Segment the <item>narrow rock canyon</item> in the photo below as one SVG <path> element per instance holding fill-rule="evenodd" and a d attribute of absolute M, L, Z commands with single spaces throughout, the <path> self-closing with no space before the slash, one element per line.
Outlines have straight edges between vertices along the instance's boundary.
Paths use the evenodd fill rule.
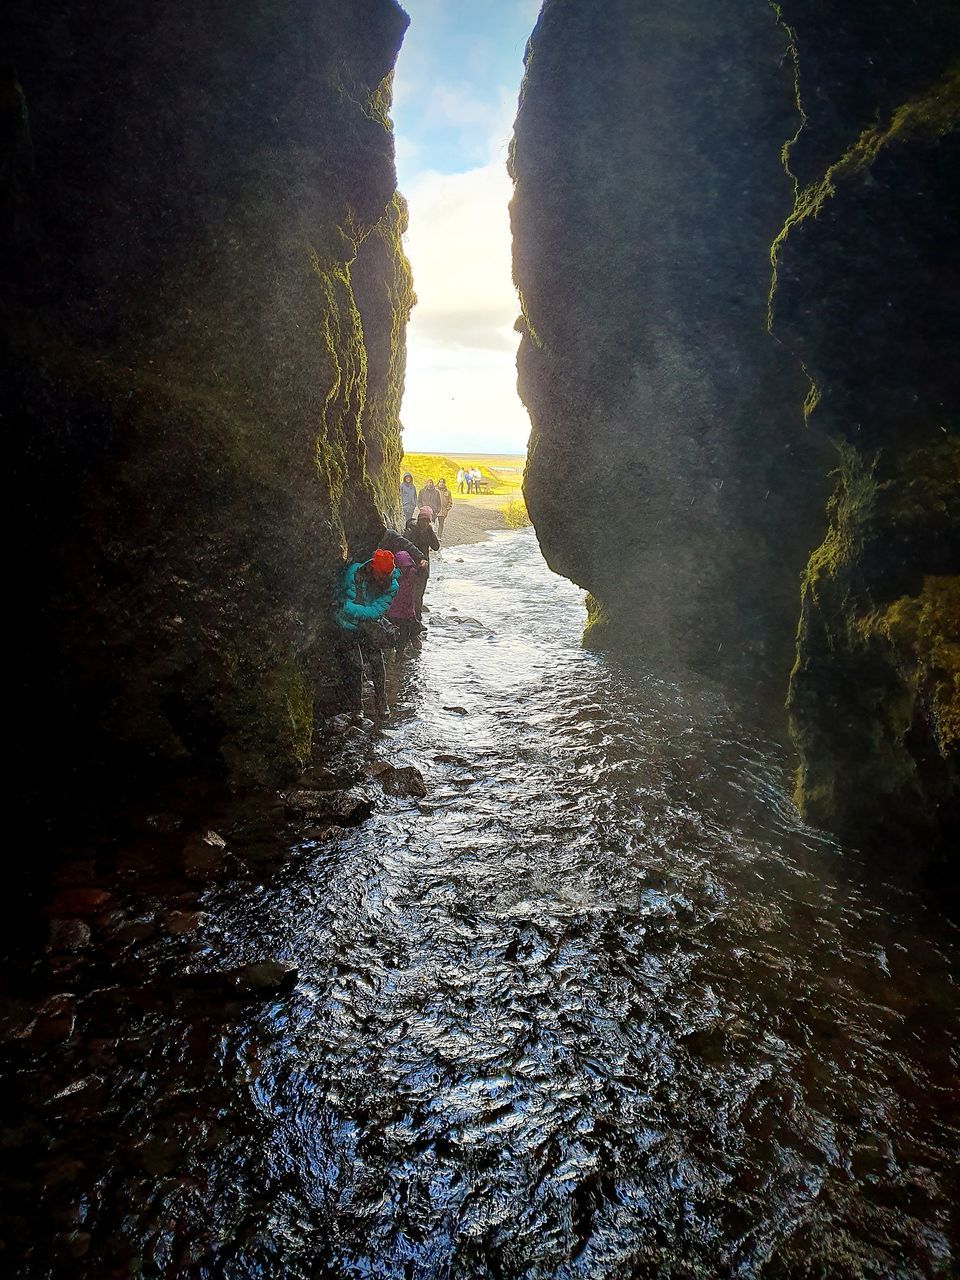
<path fill-rule="evenodd" d="M 916 6 L 895 0 L 853 13 L 802 3 L 570 4 L 547 0 L 530 43 L 512 154 L 515 276 L 521 293 L 520 388 L 533 424 L 525 494 L 548 562 L 592 593 L 587 642 L 631 652 L 641 664 L 686 662 L 778 705 L 788 693 L 790 731 L 800 758 L 797 801 L 810 819 L 856 841 L 922 850 L 954 847 L 958 831 L 960 480 L 960 286 L 955 242 L 960 193 L 960 11 L 949 3 Z"/>

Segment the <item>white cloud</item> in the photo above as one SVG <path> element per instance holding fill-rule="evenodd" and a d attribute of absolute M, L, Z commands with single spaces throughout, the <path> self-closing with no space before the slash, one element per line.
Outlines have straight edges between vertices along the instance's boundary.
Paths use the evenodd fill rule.
<path fill-rule="evenodd" d="M 512 188 L 504 167 L 499 163 L 457 174 L 424 173 L 415 180 L 407 195 L 410 206 L 410 228 L 405 245 L 412 264 L 419 303 L 412 320 L 412 337 L 449 346 L 484 346 L 503 349 L 503 330 L 510 332 L 519 307 L 511 278 L 511 244 L 507 206 Z"/>
<path fill-rule="evenodd" d="M 408 332 L 408 367 L 402 415 L 408 448 L 507 453 L 525 449 L 530 423 L 516 392 L 515 354 L 519 339 L 513 327 L 519 308 L 512 280 L 508 203 L 513 190 L 504 165 L 516 110 L 520 65 L 524 43 L 538 16 L 541 0 L 513 0 L 520 27 L 505 17 L 517 79 L 512 81 L 504 67 L 501 28 L 462 41 L 445 65 L 438 63 L 428 43 L 419 43 L 415 36 L 455 14 L 460 0 L 411 0 L 413 20 L 394 83 L 395 117 L 400 123 L 397 139 L 402 188 L 410 207 L 410 229 L 404 243 L 412 265 L 418 302 Z M 460 173 L 434 172 L 424 167 L 435 148 L 437 167 L 460 169 Z M 414 136 L 405 141 L 404 124 Z"/>
<path fill-rule="evenodd" d="M 518 94 L 517 89 L 501 85 L 498 90 L 498 99 L 496 108 L 493 112 L 487 142 L 490 157 L 498 160 L 501 164 L 505 164 L 510 139 L 512 135 L 518 104 Z"/>
<path fill-rule="evenodd" d="M 524 453 L 529 430 L 529 421 L 515 391 L 515 352 L 474 349 L 450 353 L 436 346 L 410 347 L 403 417 L 405 447 L 412 451 Z"/>
<path fill-rule="evenodd" d="M 395 153 L 398 166 L 403 165 L 413 165 L 421 151 L 420 145 L 404 135 L 398 135 L 395 140 Z"/>
<path fill-rule="evenodd" d="M 459 125 L 485 125 L 491 122 L 494 112 L 492 105 L 475 96 L 467 83 L 454 85 L 440 83 L 431 88 L 426 110 L 433 116 L 437 117 L 446 124 Z"/>
<path fill-rule="evenodd" d="M 406 248 L 411 261 L 418 300 L 409 328 L 407 382 L 402 414 L 408 447 L 455 449 L 454 440 L 469 450 L 523 450 L 530 425 L 516 393 L 515 355 L 518 339 L 513 327 L 519 307 L 511 276 L 511 244 L 507 206 L 512 186 L 501 161 L 459 174 L 421 173 L 408 190 L 411 218 Z"/>

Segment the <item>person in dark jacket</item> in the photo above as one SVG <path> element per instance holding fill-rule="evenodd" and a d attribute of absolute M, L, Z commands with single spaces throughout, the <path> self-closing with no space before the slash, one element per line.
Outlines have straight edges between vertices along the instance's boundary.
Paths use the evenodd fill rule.
<path fill-rule="evenodd" d="M 400 499 L 403 518 L 404 522 L 415 517 L 417 506 L 417 492 L 411 472 L 407 471 L 403 476 L 400 488 Z"/>
<path fill-rule="evenodd" d="M 418 567 L 426 567 L 426 562 L 418 546 L 403 536 L 394 529 L 386 512 L 381 512 L 379 521 L 364 544 L 389 551 L 395 554 L 399 551 L 405 551 L 413 560 Z"/>
<path fill-rule="evenodd" d="M 441 501 L 440 494 L 431 478 L 426 483 L 419 493 L 418 502 L 421 510 L 425 507 L 429 507 L 432 512 L 432 519 L 435 520 L 439 514 L 441 506 Z"/>
<path fill-rule="evenodd" d="M 437 519 L 438 527 L 438 537 L 442 540 L 444 527 L 446 519 L 452 509 L 454 501 L 452 495 L 443 478 L 441 478 L 438 484 L 437 491 L 440 502 L 440 506 Z"/>
<path fill-rule="evenodd" d="M 428 505 L 420 508 L 417 519 L 408 522 L 405 532 L 409 539 L 418 549 L 422 566 L 418 575 L 415 591 L 415 611 L 417 620 L 422 623 L 423 601 L 426 586 L 429 575 L 429 556 L 431 550 L 440 551 L 440 543 L 432 527 L 433 511 Z"/>
<path fill-rule="evenodd" d="M 350 563 L 345 569 L 341 587 L 341 597 L 334 617 L 340 632 L 339 655 L 342 675 L 352 710 L 362 714 L 363 669 L 366 662 L 374 687 L 376 710 L 382 717 L 388 714 L 385 686 L 386 676 L 382 642 L 373 632 L 387 613 L 397 593 L 401 576 L 391 552 L 377 549 L 369 561 Z"/>

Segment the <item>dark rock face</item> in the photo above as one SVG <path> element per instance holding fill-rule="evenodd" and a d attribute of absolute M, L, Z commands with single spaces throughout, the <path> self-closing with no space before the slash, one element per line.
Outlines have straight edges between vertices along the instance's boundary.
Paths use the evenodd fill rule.
<path fill-rule="evenodd" d="M 801 179 L 795 211 L 775 244 L 772 330 L 802 359 L 813 384 L 807 404 L 807 422 L 835 442 L 839 464 L 826 538 L 811 556 L 804 578 L 796 663 L 790 685 L 791 730 L 800 754 L 797 800 L 810 819 L 849 835 L 955 849 L 960 838 L 960 396 L 960 92 L 960 13 L 955 6 L 882 5 L 878 20 L 856 32 L 841 29 L 826 41 L 815 5 L 782 5 L 797 52 L 800 105 L 813 104 L 788 162 Z M 853 56 L 863 73 L 846 72 L 836 47 Z"/>
<path fill-rule="evenodd" d="M 960 12 L 954 4 L 892 0 L 855 11 L 811 3 L 591 5 L 548 1 L 531 42 L 514 146 L 516 269 L 524 310 L 519 382 L 534 423 L 526 496 L 549 561 L 593 592 L 594 634 L 613 642 L 632 632 L 647 648 L 672 648 L 703 665 L 712 641 L 741 651 L 756 636 L 773 661 L 773 688 L 788 688 L 784 640 L 802 609 L 788 711 L 801 762 L 797 800 L 810 818 L 856 839 L 901 838 L 948 846 L 956 836 L 958 705 L 958 427 L 960 423 L 957 80 Z M 797 383 L 782 365 L 788 352 L 814 383 Z M 783 74 L 793 63 L 793 117 L 784 107 Z M 770 287 L 768 322 L 777 343 L 760 333 Z M 782 186 L 781 145 L 794 197 Z"/>
<path fill-rule="evenodd" d="M 519 363 L 520 389 L 534 425 L 524 493 L 550 565 L 592 591 L 596 640 L 627 634 L 650 656 L 678 655 L 711 669 L 745 661 L 751 670 L 789 670 L 799 571 L 822 526 L 822 497 L 812 444 L 796 426 L 793 404 L 803 394 L 795 366 L 766 334 L 770 244 L 791 208 L 791 188 L 780 166 L 780 149 L 796 125 L 787 42 L 767 4 L 686 0 L 683 4 L 546 3 L 530 45 L 513 151 L 515 267 L 524 313 Z"/>
<path fill-rule="evenodd" d="M 273 776 L 310 754 L 314 702 L 333 682 L 328 615 L 344 542 L 362 552 L 398 456 L 405 325 L 413 295 L 400 241 L 406 213 L 396 185 L 388 111 L 390 76 L 407 20 L 394 0 L 300 0 L 278 7 L 245 0 L 212 8 L 14 1 L 5 9 L 5 44 L 14 63 L 4 71 L 0 214 L 3 220 L 3 366 L 8 447 L 15 456 L 14 526 L 21 536 L 22 613 L 17 678 L 25 686 L 25 755 L 33 764 L 53 747 L 67 760 L 154 776 L 164 767 L 210 765 L 241 776 Z"/>

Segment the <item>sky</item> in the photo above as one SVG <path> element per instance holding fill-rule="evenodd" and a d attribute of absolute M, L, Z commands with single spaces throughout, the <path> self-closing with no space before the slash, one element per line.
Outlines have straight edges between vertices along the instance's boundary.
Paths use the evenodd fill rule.
<path fill-rule="evenodd" d="M 417 452 L 523 453 L 530 423 L 516 392 L 515 354 L 519 338 L 513 327 L 520 308 L 512 282 L 508 203 L 512 192 L 505 166 L 523 67 L 524 46 L 537 18 L 541 0 L 400 0 L 411 19 L 395 72 L 393 112 L 399 185 L 410 207 L 410 228 L 405 243 L 418 300 L 408 331 L 408 362 L 402 416 L 406 449 Z"/>

